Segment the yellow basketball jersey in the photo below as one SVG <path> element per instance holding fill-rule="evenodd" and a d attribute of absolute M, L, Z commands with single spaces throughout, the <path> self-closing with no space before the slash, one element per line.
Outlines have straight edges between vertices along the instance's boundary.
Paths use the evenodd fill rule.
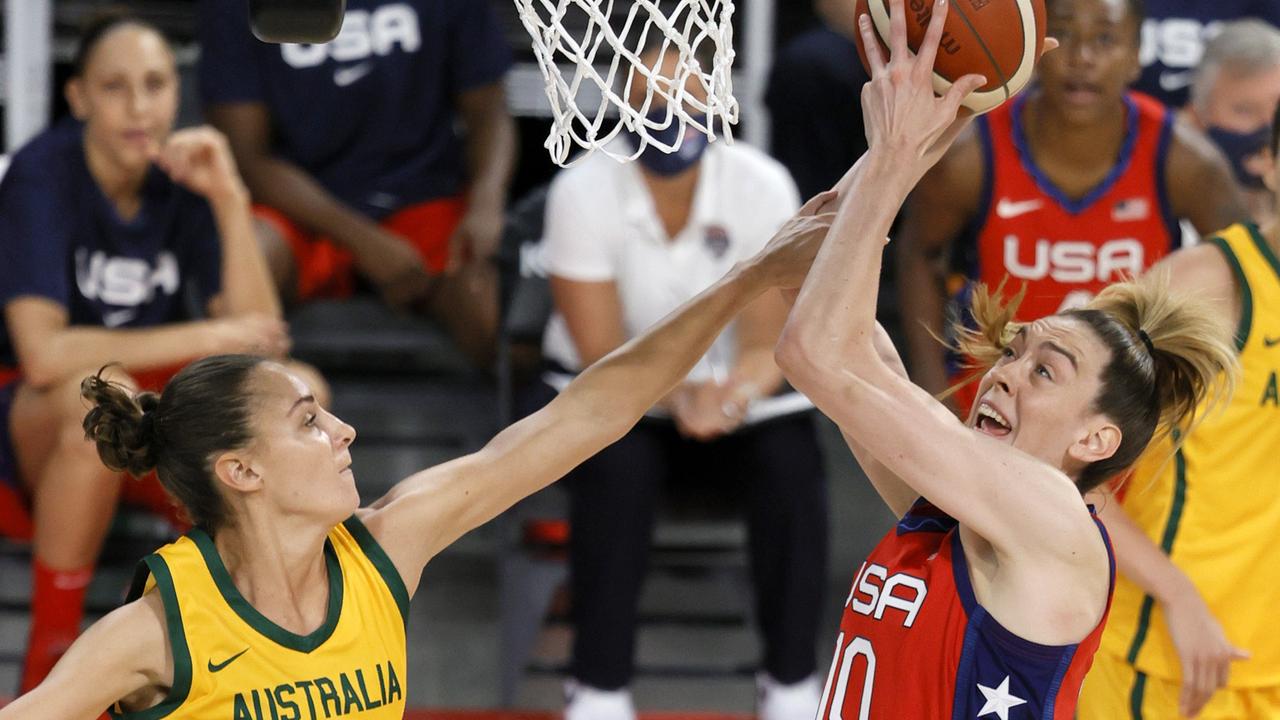
<path fill-rule="evenodd" d="M 1230 404 L 1210 415 L 1189 435 L 1179 451 L 1170 458 L 1171 441 L 1152 447 L 1139 463 L 1124 500 L 1124 508 L 1150 538 L 1191 578 L 1233 644 L 1251 652 L 1251 660 L 1233 663 L 1229 684 L 1234 687 L 1280 686 L 1280 635 L 1275 624 L 1280 602 L 1280 344 L 1280 261 L 1253 225 L 1235 225 L 1210 241 L 1225 255 L 1240 288 L 1242 314 L 1237 334 L 1242 374 Z M 1121 574 L 1102 647 L 1132 663 L 1140 671 L 1166 679 L 1180 680 L 1180 664 L 1160 605 Z"/>
<path fill-rule="evenodd" d="M 353 516 L 330 531 L 324 548 L 330 582 L 328 613 L 324 624 L 306 637 L 287 631 L 257 612 L 236 588 L 209 535 L 198 529 L 142 560 L 130 599 L 151 591 L 161 593 L 175 668 L 173 685 L 163 703 L 139 713 L 111 714 L 115 717 L 151 720 L 167 717 L 195 720 L 320 720 L 349 717 L 364 720 L 401 720 L 405 710 L 407 592 L 397 570 L 359 519 Z"/>

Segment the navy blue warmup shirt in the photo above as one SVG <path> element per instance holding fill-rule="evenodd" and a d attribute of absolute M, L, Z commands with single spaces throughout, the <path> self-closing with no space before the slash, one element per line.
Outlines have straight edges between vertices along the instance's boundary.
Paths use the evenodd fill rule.
<path fill-rule="evenodd" d="M 221 245 L 210 207 L 202 198 L 176 185 L 153 166 L 143 184 L 141 208 L 132 220 L 122 220 L 90 174 L 83 149 L 82 124 L 68 118 L 33 139 L 16 153 L 0 185 L 0 307 L 20 296 L 38 296 L 55 301 L 67 309 L 70 324 L 109 327 L 141 327 L 188 320 L 202 316 L 208 300 L 221 290 Z M 16 360 L 6 324 L 0 316 L 0 367 L 16 367 Z"/>
<path fill-rule="evenodd" d="M 808 198 L 833 186 L 867 149 L 860 99 L 862 87 L 870 80 L 859 59 L 854 41 L 834 30 L 824 26 L 810 30 L 791 41 L 779 52 L 769 77 L 765 98 L 772 122 L 772 153 L 792 174 L 803 198 Z"/>
<path fill-rule="evenodd" d="M 464 174 L 463 148 L 457 132 L 455 100 L 460 93 L 499 81 L 511 65 L 511 54 L 489 0 L 348 0 L 342 31 L 328 44 L 265 44 L 253 38 L 247 22 L 247 0 L 201 0 L 199 33 L 202 49 L 199 77 L 204 104 L 264 103 L 272 118 L 273 152 L 305 169 L 336 197 L 372 217 L 381 218 L 407 205 L 460 193 Z"/>
<path fill-rule="evenodd" d="M 1143 72 L 1134 89 L 1153 95 L 1172 107 L 1181 107 L 1187 102 L 1193 74 L 1202 57 L 1205 43 L 1221 22 L 1246 18 L 1259 18 L 1280 27 L 1280 0 L 1146 0 L 1147 18 L 1143 24 L 1141 57 Z"/>

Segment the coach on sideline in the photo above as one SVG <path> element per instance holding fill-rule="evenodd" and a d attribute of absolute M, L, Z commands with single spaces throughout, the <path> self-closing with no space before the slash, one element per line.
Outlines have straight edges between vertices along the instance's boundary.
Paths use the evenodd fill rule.
<path fill-rule="evenodd" d="M 633 720 L 636 714 L 627 688 L 632 678 L 637 610 L 657 500 L 663 481 L 681 484 L 712 482 L 745 498 L 757 611 L 764 641 L 759 716 L 764 720 L 810 720 L 816 711 L 820 690 L 815 674 L 815 643 L 826 570 L 827 517 L 825 484 L 808 399 L 786 391 L 772 354 L 787 312 L 781 296 L 771 292 L 747 307 L 681 384 L 624 438 L 585 462 L 565 479 L 570 493 L 570 560 L 575 634 L 566 715 L 569 720 Z M 556 311 L 545 336 L 547 394 L 563 388 L 573 374 L 613 350 L 716 281 L 737 262 L 754 254 L 799 205 L 797 189 L 782 165 L 746 145 L 710 144 L 701 132 L 688 131 L 678 152 L 668 154 L 649 146 L 633 164 L 621 164 L 598 152 L 554 180 L 547 205 L 544 246 Z M 640 54 L 643 62 L 668 79 L 674 75 L 676 53 L 653 47 Z M 680 122 L 673 117 L 667 130 L 649 131 L 669 144 L 681 135 Z M 606 148 L 616 154 L 629 155 L 636 139 L 619 137 Z M 664 123 L 665 105 L 648 114 L 654 124 Z M 645 84 L 637 82 L 631 102 L 638 107 Z M 703 97 L 691 80 L 690 94 Z"/>
<path fill-rule="evenodd" d="M 1215 143 L 1228 159 L 1254 222 L 1265 227 L 1276 218 L 1275 196 L 1264 184 L 1273 160 L 1269 151 L 1272 117 L 1280 100 L 1280 28 L 1259 20 L 1242 20 L 1224 24 L 1219 34 L 1207 44 L 1202 62 L 1196 72 L 1191 89 L 1191 99 L 1183 114 Z"/>

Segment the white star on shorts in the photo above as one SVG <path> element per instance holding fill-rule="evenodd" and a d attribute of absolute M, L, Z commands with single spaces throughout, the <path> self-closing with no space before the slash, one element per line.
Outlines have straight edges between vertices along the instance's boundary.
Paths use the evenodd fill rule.
<path fill-rule="evenodd" d="M 985 698 L 985 703 L 978 713 L 978 717 L 991 714 L 997 714 L 1001 720 L 1008 720 L 1008 712 L 1010 708 L 1026 703 L 1028 701 L 1009 694 L 1009 688 L 1010 676 L 1006 676 L 996 689 L 990 688 L 978 683 L 978 688 Z"/>

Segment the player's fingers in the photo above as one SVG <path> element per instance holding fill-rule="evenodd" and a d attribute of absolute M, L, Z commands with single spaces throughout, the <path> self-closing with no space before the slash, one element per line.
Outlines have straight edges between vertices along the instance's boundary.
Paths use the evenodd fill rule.
<path fill-rule="evenodd" d="M 943 30 L 948 9 L 947 0 L 934 0 L 934 6 L 931 18 L 926 33 L 918 51 L 915 72 L 919 79 L 926 79 L 932 74 L 938 48 L 943 34 Z"/>
<path fill-rule="evenodd" d="M 1196 664 L 1194 660 L 1182 662 L 1182 680 L 1179 695 L 1179 713 L 1185 716 L 1189 715 L 1195 693 L 1196 671 Z"/>
<path fill-rule="evenodd" d="M 871 78 L 877 78 L 883 74 L 885 66 L 885 59 L 883 55 L 879 39 L 874 31 L 870 15 L 865 13 L 859 17 L 859 30 L 862 37 L 864 51 L 867 57 L 871 72 Z"/>
<path fill-rule="evenodd" d="M 1230 656 L 1224 656 L 1214 664 L 1214 676 L 1213 691 L 1216 691 L 1226 686 L 1229 680 L 1231 659 Z"/>
<path fill-rule="evenodd" d="M 1251 653 L 1244 649 L 1232 646 L 1230 650 L 1230 655 L 1232 660 L 1246 660 L 1251 658 Z"/>
<path fill-rule="evenodd" d="M 907 41 L 906 18 L 906 11 L 903 0 L 890 0 L 890 62 L 896 61 L 901 62 L 906 60 L 910 57 Z"/>
<path fill-rule="evenodd" d="M 834 200 L 838 197 L 838 192 L 834 190 L 828 190 L 817 194 L 808 200 L 797 212 L 797 216 L 814 216 L 828 202 Z"/>
<path fill-rule="evenodd" d="M 1055 38 L 1050 36 L 1045 38 L 1042 46 L 1041 57 L 1050 52 L 1059 48 L 1061 43 Z"/>
<path fill-rule="evenodd" d="M 1213 692 L 1214 670 L 1212 661 L 1206 658 L 1199 658 L 1196 663 L 1192 691 L 1186 713 L 1188 717 L 1193 717 L 1199 713 Z"/>
<path fill-rule="evenodd" d="M 985 85 L 987 81 L 985 77 L 977 74 L 968 74 L 954 82 L 944 97 L 944 103 L 950 115 L 958 111 L 963 101 L 972 93 Z"/>

